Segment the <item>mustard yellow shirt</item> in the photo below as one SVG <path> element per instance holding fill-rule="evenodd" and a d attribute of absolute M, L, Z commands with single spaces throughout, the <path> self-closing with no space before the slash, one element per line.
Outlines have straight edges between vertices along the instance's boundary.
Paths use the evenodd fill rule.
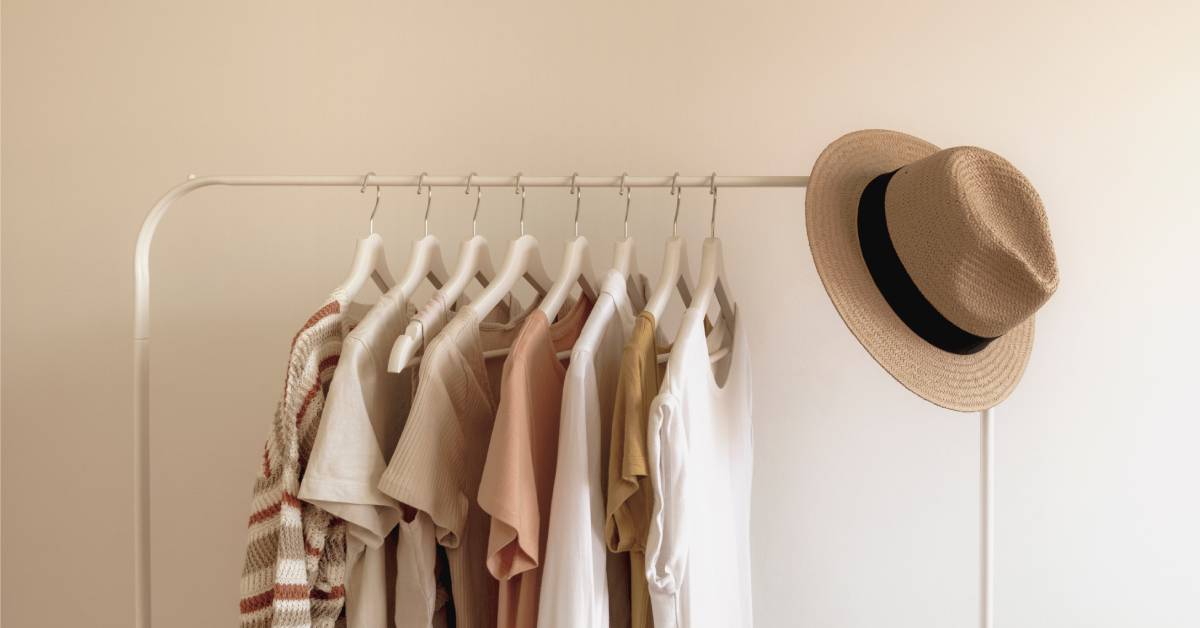
<path fill-rule="evenodd" d="M 632 628 L 651 628 L 653 623 L 649 592 L 645 574 L 645 549 L 652 507 L 652 490 L 649 484 L 647 454 L 647 425 L 651 403 L 657 395 L 664 371 L 657 363 L 658 348 L 655 342 L 655 320 L 652 314 L 643 311 L 637 317 L 632 333 L 623 351 L 614 406 L 609 453 L 605 531 L 609 551 L 628 553 L 630 562 L 630 611 Z"/>

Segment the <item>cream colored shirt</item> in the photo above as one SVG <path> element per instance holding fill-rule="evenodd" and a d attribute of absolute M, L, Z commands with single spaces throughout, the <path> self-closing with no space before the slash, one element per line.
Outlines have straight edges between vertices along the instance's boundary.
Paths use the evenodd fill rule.
<path fill-rule="evenodd" d="M 404 294 L 396 288 L 382 296 L 345 338 L 340 359 L 331 382 L 322 418 L 299 492 L 299 497 L 348 522 L 346 593 L 347 628 L 377 628 L 394 625 L 401 628 L 430 628 L 437 600 L 432 554 L 421 539 L 432 538 L 432 526 L 427 517 L 404 518 L 399 502 L 378 490 L 377 484 L 405 424 L 411 399 L 411 374 L 395 375 L 386 372 L 388 351 L 409 320 L 410 307 Z M 423 568 L 400 571 L 391 569 L 391 554 L 399 564 L 422 564 Z"/>

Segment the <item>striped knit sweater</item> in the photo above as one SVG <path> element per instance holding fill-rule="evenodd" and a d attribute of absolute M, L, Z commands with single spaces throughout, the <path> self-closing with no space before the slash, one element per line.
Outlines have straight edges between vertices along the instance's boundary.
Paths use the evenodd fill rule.
<path fill-rule="evenodd" d="M 350 331 L 351 322 L 346 314 L 347 301 L 337 294 L 307 321 L 293 339 L 284 389 L 263 454 L 263 462 L 254 486 L 247 547 L 241 582 L 241 627 L 246 628 L 330 628 L 337 622 L 343 606 L 346 559 L 346 524 L 320 509 L 297 499 L 301 478 L 316 435 L 325 399 L 325 394 L 339 356 L 343 337 Z"/>

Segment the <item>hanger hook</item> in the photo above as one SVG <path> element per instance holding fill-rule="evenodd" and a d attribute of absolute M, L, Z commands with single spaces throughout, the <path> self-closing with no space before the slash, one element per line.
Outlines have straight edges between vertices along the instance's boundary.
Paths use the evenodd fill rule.
<path fill-rule="evenodd" d="M 717 197 L 716 172 L 714 171 L 710 177 L 710 187 L 709 191 L 712 198 L 712 207 L 710 221 L 710 237 L 715 238 L 716 236 L 716 219 Z"/>
<path fill-rule="evenodd" d="M 682 190 L 677 183 L 679 173 L 677 170 L 672 177 L 671 184 L 671 194 L 675 196 L 676 200 L 674 214 L 672 229 L 672 233 L 673 237 L 677 236 L 677 232 L 678 220 L 680 209 Z"/>
<path fill-rule="evenodd" d="M 427 194 L 427 199 L 424 217 L 424 224 L 425 236 L 429 236 L 429 220 L 432 198 L 432 186 L 428 185 L 426 190 Z M 415 194 L 420 195 L 423 182 L 428 172 L 423 172 L 419 175 Z"/>
<path fill-rule="evenodd" d="M 472 221 L 472 228 L 473 236 L 477 235 L 477 219 L 481 202 L 482 191 L 481 186 L 476 185 L 476 199 Z M 471 182 L 476 173 L 472 171 L 468 176 L 464 194 L 469 195 Z"/>
<path fill-rule="evenodd" d="M 519 194 L 521 198 L 519 223 L 520 225 L 520 235 L 525 236 L 525 223 L 524 219 L 525 215 L 525 204 L 526 192 L 525 187 L 521 185 L 522 172 L 517 172 L 514 190 L 514 194 Z"/>
<path fill-rule="evenodd" d="M 624 195 L 626 200 L 625 206 L 624 225 L 624 236 L 627 240 L 629 237 L 629 220 L 631 196 L 631 190 L 626 183 L 627 173 L 623 172 L 621 176 L 619 188 L 619 195 Z"/>
<path fill-rule="evenodd" d="M 581 190 L 577 183 L 578 172 L 572 173 L 571 182 L 570 193 L 575 195 L 576 199 L 574 221 L 575 237 L 579 238 L 579 221 L 581 201 Z"/>
<path fill-rule="evenodd" d="M 376 185 L 376 192 L 375 201 L 369 217 L 369 235 L 373 235 L 375 233 L 373 225 L 373 221 L 380 203 L 381 193 L 381 189 L 379 185 Z M 375 176 L 376 172 L 370 171 L 364 175 L 362 183 L 360 187 L 360 194 L 365 192 L 370 177 Z"/>

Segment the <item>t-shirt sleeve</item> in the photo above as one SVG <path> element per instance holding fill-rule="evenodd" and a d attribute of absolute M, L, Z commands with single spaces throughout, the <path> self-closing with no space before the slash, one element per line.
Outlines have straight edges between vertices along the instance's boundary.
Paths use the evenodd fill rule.
<path fill-rule="evenodd" d="M 654 497 L 646 550 L 646 575 L 650 591 L 665 594 L 678 592 L 688 559 L 688 545 L 686 524 L 688 505 L 686 497 L 687 470 L 686 465 L 688 446 L 686 428 L 682 419 L 678 399 L 668 392 L 656 397 L 652 405 L 647 433 L 647 444 L 649 459 L 650 481 Z"/>
<path fill-rule="evenodd" d="M 434 525 L 438 542 L 447 547 L 457 547 L 462 536 L 467 515 L 468 501 L 463 491 L 463 442 L 453 390 L 462 390 L 463 370 L 436 346 L 431 346 L 426 352 L 425 363 L 406 425 L 392 457 L 379 481 L 378 488 L 385 494 L 428 515 Z"/>
<path fill-rule="evenodd" d="M 539 525 L 536 481 L 534 476 L 530 429 L 533 401 L 530 383 L 531 374 L 515 348 L 506 364 L 502 379 L 500 401 L 490 440 L 480 485 L 478 500 L 480 507 L 491 516 L 486 566 L 496 579 L 507 580 L 538 565 Z"/>
<path fill-rule="evenodd" d="M 299 491 L 300 498 L 348 522 L 351 533 L 369 547 L 379 547 L 386 536 L 401 518 L 399 504 L 377 489 L 377 481 L 386 466 L 363 395 L 364 370 L 371 367 L 366 355 L 356 350 L 364 347 L 352 346 L 354 339 L 349 339 L 346 344 L 342 359 L 330 385 L 317 433 Z"/>

